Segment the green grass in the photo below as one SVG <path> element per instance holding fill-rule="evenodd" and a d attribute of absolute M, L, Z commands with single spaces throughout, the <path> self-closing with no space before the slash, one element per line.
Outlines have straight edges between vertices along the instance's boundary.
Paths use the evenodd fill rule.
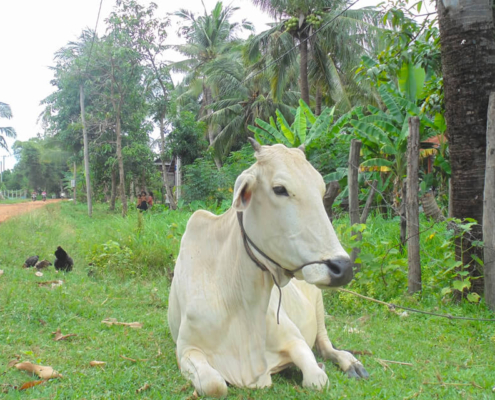
<path fill-rule="evenodd" d="M 87 218 L 84 205 L 58 203 L 0 224 L 0 269 L 6 271 L 0 277 L 0 399 L 145 399 L 187 399 L 194 390 L 181 375 L 176 365 L 174 345 L 167 327 L 168 281 L 167 272 L 172 266 L 190 212 L 161 212 L 144 214 L 140 229 L 138 214 L 133 211 L 126 220 L 100 206 L 95 207 L 93 219 Z M 492 388 L 495 384 L 495 323 L 454 321 L 415 314 L 401 317 L 382 306 L 369 303 L 344 293 L 326 292 L 327 328 L 332 342 L 339 348 L 370 351 L 372 355 L 358 356 L 372 376 L 367 382 L 350 380 L 330 362 L 325 363 L 332 387 L 324 394 L 301 388 L 302 374 L 294 367 L 274 376 L 272 388 L 261 390 L 229 388 L 229 397 L 239 399 L 362 399 L 431 399 L 493 399 Z M 393 296 L 395 301 L 443 313 L 490 318 L 495 317 L 481 305 L 444 303 L 432 295 L 422 298 Z M 53 261 L 53 252 L 59 244 L 74 258 L 75 268 L 70 274 L 56 273 L 52 267 L 41 277 L 35 277 L 33 269 L 21 269 L 24 259 L 34 254 Z M 21 392 L 2 385 L 19 386 L 36 378 L 6 365 L 17 356 L 23 361 L 52 366 L 64 376 Z M 89 262 L 100 259 L 101 246 L 111 240 L 131 250 L 126 270 L 122 272 L 115 263 L 121 254 L 89 267 Z M 104 325 L 101 320 L 112 317 L 123 322 L 142 322 L 143 329 Z M 382 238 L 390 234 L 384 228 L 386 221 L 376 221 L 369 224 L 370 232 L 381 232 Z M 59 327 L 64 334 L 73 333 L 77 336 L 55 343 L 51 334 Z M 63 279 L 65 284 L 56 288 L 39 287 L 36 282 Z M 88 365 L 91 360 L 106 361 L 105 368 L 93 368 Z M 407 365 L 389 363 L 384 367 L 378 359 L 413 364 Z M 151 387 L 138 395 L 136 390 L 148 383 Z M 440 385 L 441 381 L 460 385 Z M 138 361 L 125 360 L 122 356 Z"/>

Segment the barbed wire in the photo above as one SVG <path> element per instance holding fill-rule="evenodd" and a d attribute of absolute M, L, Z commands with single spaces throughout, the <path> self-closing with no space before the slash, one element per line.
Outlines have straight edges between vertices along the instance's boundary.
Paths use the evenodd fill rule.
<path fill-rule="evenodd" d="M 457 222 L 453 220 L 447 220 L 447 230 L 454 230 L 454 236 L 450 239 L 454 239 L 456 234 L 458 234 L 458 238 L 462 240 L 464 238 L 472 242 L 479 242 L 480 238 L 475 236 L 471 231 L 461 228 Z M 401 221 L 408 221 L 401 209 L 403 207 L 398 208 L 388 201 L 386 194 L 378 189 L 375 184 L 374 189 L 381 197 L 385 205 L 371 206 L 372 209 L 391 209 L 395 215 L 399 217 Z M 406 237 L 404 241 L 390 247 L 386 251 L 380 263 L 380 273 L 386 287 L 387 285 L 383 268 L 384 263 L 391 251 L 395 248 L 405 245 L 410 238 L 418 235 L 411 236 Z M 445 236 L 445 231 L 441 231 L 435 228 L 437 221 L 434 221 L 431 225 L 424 229 L 420 222 L 420 224 L 411 223 L 420 229 L 419 234 L 420 235 L 428 231 L 433 231 L 435 235 Z M 495 248 L 484 244 L 480 247 L 484 254 L 490 254 L 490 260 L 484 260 L 482 264 L 488 264 L 495 261 Z M 421 254 L 428 254 L 424 249 L 421 243 L 420 244 Z M 372 181 L 367 179 L 364 180 L 366 184 L 371 187 Z M 352 163 L 348 162 L 348 165 L 358 169 L 360 168 Z M 455 240 L 451 241 L 455 247 L 459 247 Z M 471 226 L 479 227 L 482 225 L 476 223 Z M 481 265 L 478 260 L 474 259 L 472 260 Z"/>
<path fill-rule="evenodd" d="M 435 313 L 428 311 L 420 310 L 391 303 L 379 300 L 351 291 L 347 289 L 339 288 L 338 291 L 351 294 L 369 301 L 384 305 L 386 305 L 392 312 L 396 309 L 401 309 L 416 313 L 424 314 L 439 317 L 446 318 L 452 320 L 464 320 L 486 322 L 495 322 L 495 319 L 481 318 L 454 316 L 450 314 L 445 314 Z"/>

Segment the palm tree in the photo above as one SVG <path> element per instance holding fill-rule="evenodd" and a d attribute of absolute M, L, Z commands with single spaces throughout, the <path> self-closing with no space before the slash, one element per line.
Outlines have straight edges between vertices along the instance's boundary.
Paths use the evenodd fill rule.
<path fill-rule="evenodd" d="M 300 95 L 299 91 L 285 90 L 280 102 L 274 99 L 271 93 L 268 78 L 264 75 L 260 75 L 255 79 L 245 79 L 248 74 L 246 67 L 239 61 L 242 57 L 238 54 L 234 54 L 231 58 L 212 62 L 207 70 L 208 78 L 207 82 L 218 90 L 218 96 L 208 108 L 213 111 L 204 118 L 208 123 L 219 127 L 219 132 L 216 136 L 213 145 L 218 154 L 227 155 L 234 143 L 245 142 L 249 133 L 248 126 L 254 125 L 257 118 L 268 120 L 278 108 L 288 120 L 294 119 L 291 110 L 297 107 Z"/>
<path fill-rule="evenodd" d="M 12 138 L 16 138 L 16 133 L 13 127 L 0 127 L 0 147 L 8 151 L 8 146 L 5 137 Z M 7 103 L 0 102 L 0 118 L 4 118 L 8 119 L 12 118 L 12 112 L 10 107 Z"/>
<path fill-rule="evenodd" d="M 227 56 L 238 42 L 236 34 L 241 29 L 253 30 L 251 22 L 231 23 L 229 20 L 238 8 L 229 6 L 224 8 L 221 2 L 217 3 L 209 15 L 205 7 L 203 16 L 196 17 L 191 11 L 182 9 L 175 13 L 185 24 L 182 28 L 181 34 L 186 38 L 187 44 L 172 46 L 187 58 L 172 65 L 172 69 L 177 72 L 183 72 L 187 74 L 183 83 L 188 85 L 189 90 L 185 93 L 188 95 L 192 94 L 201 99 L 203 113 L 212 113 L 208 106 L 213 102 L 213 98 L 216 94 L 216 88 L 208 84 L 205 71 L 212 63 Z M 215 127 L 210 124 L 208 132 L 209 145 L 213 144 L 216 134 Z M 220 158 L 214 157 L 217 167 L 221 166 Z"/>
<path fill-rule="evenodd" d="M 324 91 L 336 103 L 344 103 L 344 109 L 351 109 L 351 101 L 345 91 L 346 74 L 359 64 L 360 57 L 373 49 L 378 41 L 378 27 L 377 12 L 370 8 L 355 10 L 348 9 L 350 2 L 346 0 L 341 1 L 327 0 L 253 0 L 253 3 L 279 20 L 268 30 L 256 36 L 250 43 L 249 57 L 253 60 L 263 57 L 269 67 L 272 89 L 276 98 L 281 95 L 289 74 L 288 70 L 295 67 L 299 60 L 299 85 L 302 99 L 310 105 L 309 79 L 311 78 L 318 103 Z M 296 44 L 299 48 L 299 58 L 296 52 L 290 51 Z M 318 104 L 317 115 L 321 108 Z"/>
<path fill-rule="evenodd" d="M 473 277 L 483 277 L 482 267 L 477 265 L 472 261 L 482 257 L 481 247 L 473 246 L 473 242 L 482 240 L 483 198 L 486 161 L 486 139 L 487 113 L 489 96 L 495 89 L 495 39 L 495 35 L 492 4 L 479 0 L 462 0 L 446 5 L 441 1 L 437 2 L 441 44 L 442 67 L 444 83 L 447 131 L 451 164 L 452 206 L 453 216 L 460 219 L 471 218 L 477 220 L 480 225 L 474 226 L 470 237 L 457 240 L 456 257 L 465 265 L 471 264 L 470 271 Z M 483 278 L 473 281 L 475 291 L 479 293 L 483 290 Z M 489 284 L 495 287 L 493 271 L 485 271 L 485 276 L 492 280 Z M 486 302 L 495 308 L 495 295 L 491 292 Z"/>

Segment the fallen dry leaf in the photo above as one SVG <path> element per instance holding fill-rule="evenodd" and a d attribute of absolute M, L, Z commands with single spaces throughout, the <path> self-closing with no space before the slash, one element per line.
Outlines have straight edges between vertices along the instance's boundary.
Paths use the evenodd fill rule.
<path fill-rule="evenodd" d="M 53 280 L 51 281 L 37 282 L 38 286 L 43 287 L 48 287 L 48 286 L 52 288 L 60 286 L 65 282 L 61 280 Z"/>
<path fill-rule="evenodd" d="M 55 341 L 59 341 L 64 340 L 70 337 L 77 336 L 77 334 L 69 334 L 63 335 L 60 330 L 60 328 L 58 328 L 56 332 L 53 332 L 50 334 L 55 335 L 55 336 L 53 340 Z"/>
<path fill-rule="evenodd" d="M 133 362 L 137 362 L 137 360 L 135 359 L 130 358 L 122 355 L 120 355 L 120 357 L 126 360 L 132 361 Z"/>
<path fill-rule="evenodd" d="M 49 366 L 42 366 L 33 364 L 30 362 L 22 362 L 24 363 L 19 363 L 14 366 L 18 369 L 26 371 L 31 373 L 36 374 L 43 379 L 49 379 L 61 377 L 63 376 Z"/>
<path fill-rule="evenodd" d="M 47 381 L 45 378 L 44 380 L 34 381 L 27 382 L 22 385 L 19 389 L 21 392 L 21 390 L 25 390 L 38 385 L 45 383 Z"/>
<path fill-rule="evenodd" d="M 34 274 L 39 277 L 43 276 L 43 273 L 38 271 Z"/>
<path fill-rule="evenodd" d="M 140 393 L 149 389 L 151 386 L 150 384 L 146 383 L 145 385 L 140 388 L 136 390 L 136 393 Z"/>
<path fill-rule="evenodd" d="M 100 361 L 92 361 L 88 364 L 93 367 L 98 366 L 103 366 L 107 363 L 106 362 Z"/>
<path fill-rule="evenodd" d="M 4 274 L 4 270 L 0 270 L 0 276 Z"/>
<path fill-rule="evenodd" d="M 142 328 L 142 323 L 136 322 L 127 323 L 123 322 L 119 322 L 114 318 L 108 318 L 100 322 L 110 326 L 114 325 L 118 325 L 127 326 L 133 328 Z"/>
<path fill-rule="evenodd" d="M 8 362 L 10 363 L 7 364 L 7 368 L 10 368 L 16 365 L 19 361 L 19 359 L 15 359 Z"/>

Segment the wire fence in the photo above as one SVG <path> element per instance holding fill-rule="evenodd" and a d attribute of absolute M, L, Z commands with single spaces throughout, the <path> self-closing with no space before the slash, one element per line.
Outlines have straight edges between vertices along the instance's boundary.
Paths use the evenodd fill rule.
<path fill-rule="evenodd" d="M 0 200 L 7 200 L 12 199 L 10 200 L 22 199 L 26 199 L 27 197 L 27 192 L 28 191 L 20 189 L 22 190 L 0 190 Z"/>
<path fill-rule="evenodd" d="M 482 226 L 476 222 L 459 221 L 458 219 L 448 219 L 443 222 L 432 221 L 427 223 L 420 222 L 419 226 L 415 224 L 413 225 L 419 228 L 419 235 L 423 237 L 425 233 L 436 236 L 443 237 L 450 242 L 451 249 L 456 250 L 461 253 L 466 250 L 466 246 L 460 244 L 460 240 L 469 242 L 468 248 L 477 247 L 477 253 L 483 256 L 476 258 L 470 259 L 468 263 L 463 259 L 465 265 L 457 269 L 466 268 L 470 264 L 472 269 L 478 270 L 480 276 L 470 276 L 475 279 L 482 277 L 484 264 L 492 263 L 495 259 L 495 248 L 488 246 L 480 240 L 480 236 L 476 235 L 473 231 L 481 231 Z M 371 206 L 371 209 L 379 210 L 381 214 L 385 213 L 396 218 L 401 222 L 406 221 L 405 212 L 401 208 L 389 200 L 389 195 L 379 190 L 375 185 L 375 194 L 380 195 L 382 204 Z M 387 278 L 384 271 L 384 267 L 391 254 L 395 254 L 392 250 L 406 245 L 407 241 L 412 238 L 406 236 L 405 241 L 400 241 L 398 237 L 397 242 L 385 249 L 379 263 L 382 281 L 387 286 Z M 419 240 L 421 264 L 422 266 L 433 263 L 440 266 L 446 261 L 437 259 L 426 249 L 425 240 Z M 423 282 L 415 282 L 421 284 L 424 288 L 439 289 L 443 289 L 445 285 L 439 285 Z M 372 184 L 372 180 L 365 180 L 365 184 L 371 188 Z M 348 165 L 359 169 L 359 167 L 349 162 Z M 343 216 L 336 213 L 335 217 Z M 403 257 L 407 257 L 405 251 Z M 352 210 L 349 209 L 346 214 Z"/>

